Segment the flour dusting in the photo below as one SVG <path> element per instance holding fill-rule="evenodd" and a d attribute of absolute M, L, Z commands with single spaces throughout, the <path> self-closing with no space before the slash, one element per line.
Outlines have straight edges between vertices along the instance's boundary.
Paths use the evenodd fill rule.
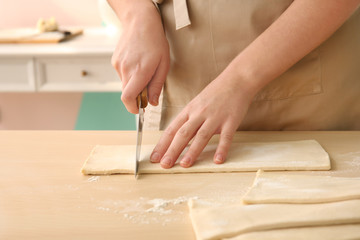
<path fill-rule="evenodd" d="M 339 166 L 340 164 L 341 168 L 334 172 L 337 173 L 346 173 L 357 172 L 360 168 L 360 151 L 355 151 L 357 152 L 349 152 L 341 154 L 340 154 L 336 157 L 339 157 L 338 164 Z"/>
<path fill-rule="evenodd" d="M 176 205 L 181 204 L 188 201 L 189 199 L 190 198 L 183 197 L 179 197 L 179 198 L 167 200 L 165 199 L 153 199 L 146 202 L 151 205 L 152 205 L 152 207 L 147 209 L 146 212 L 151 213 L 158 213 L 162 215 L 171 213 L 174 211 L 171 209 L 165 209 L 170 205 Z M 194 197 L 190 199 L 197 199 L 197 197 Z"/>
<path fill-rule="evenodd" d="M 93 176 L 89 178 L 88 177 L 87 182 L 97 182 L 100 178 L 100 176 Z"/>
<path fill-rule="evenodd" d="M 97 210 L 116 214 L 121 218 L 126 221 L 136 224 L 160 224 L 165 226 L 169 223 L 174 222 L 185 222 L 188 220 L 187 215 L 187 208 L 186 203 L 191 199 L 198 199 L 198 196 L 189 197 L 182 196 L 172 199 L 166 199 L 156 198 L 152 199 L 141 197 L 137 200 L 112 200 L 108 199 L 97 204 L 96 208 Z"/>
<path fill-rule="evenodd" d="M 99 207 L 97 208 L 98 210 L 107 211 L 107 212 L 110 211 L 110 208 L 103 207 Z"/>
<path fill-rule="evenodd" d="M 153 207 L 147 209 L 146 212 L 150 213 L 150 212 L 154 213 L 165 214 L 169 214 L 173 211 L 170 209 L 166 209 L 168 210 L 164 209 L 169 205 L 170 201 L 169 200 L 159 199 L 152 199 L 154 200 L 150 200 L 146 203 L 153 205 Z"/>

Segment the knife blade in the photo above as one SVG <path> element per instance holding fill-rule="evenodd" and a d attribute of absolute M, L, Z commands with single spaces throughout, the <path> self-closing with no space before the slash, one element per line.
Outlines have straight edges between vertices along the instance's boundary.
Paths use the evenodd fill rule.
<path fill-rule="evenodd" d="M 139 112 L 138 114 L 137 129 L 137 137 L 136 146 L 135 173 L 135 178 L 137 179 L 139 171 L 140 155 L 141 151 L 142 137 L 142 131 L 144 120 L 144 109 L 147 105 L 147 88 L 145 88 L 138 97 L 137 100 Z"/>

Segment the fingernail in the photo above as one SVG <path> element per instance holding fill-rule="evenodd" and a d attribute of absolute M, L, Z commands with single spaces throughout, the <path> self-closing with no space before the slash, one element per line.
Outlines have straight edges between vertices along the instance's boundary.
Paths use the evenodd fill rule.
<path fill-rule="evenodd" d="M 171 166 L 171 164 L 172 162 L 170 157 L 166 157 L 162 159 L 161 162 L 161 166 L 165 168 L 170 168 Z"/>
<path fill-rule="evenodd" d="M 155 163 L 159 162 L 160 158 L 160 154 L 156 152 L 153 152 L 150 157 L 150 161 Z"/>
<path fill-rule="evenodd" d="M 188 167 L 191 163 L 191 161 L 190 157 L 185 157 L 180 161 L 182 162 L 180 162 L 182 166 Z"/>
<path fill-rule="evenodd" d="M 154 95 L 152 99 L 152 102 L 156 105 L 158 105 L 158 96 L 156 95 Z"/>
<path fill-rule="evenodd" d="M 215 163 L 219 163 L 217 164 L 222 163 L 223 163 L 223 158 L 221 154 L 217 154 L 215 157 Z"/>

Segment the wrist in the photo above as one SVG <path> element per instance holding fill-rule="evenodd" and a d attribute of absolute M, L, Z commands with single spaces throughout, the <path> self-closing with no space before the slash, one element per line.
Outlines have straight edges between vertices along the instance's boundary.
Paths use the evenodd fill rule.
<path fill-rule="evenodd" d="M 142 23 L 151 22 L 155 19 L 160 19 L 160 16 L 152 0 L 136 0 L 138 1 L 129 0 L 131 1 L 125 0 L 118 1 L 114 0 L 108 0 L 109 3 L 121 22 L 124 27 L 130 26 L 138 22 Z"/>
<path fill-rule="evenodd" d="M 256 73 L 251 70 L 250 68 L 233 63 L 230 63 L 226 69 L 221 73 L 221 78 L 227 82 L 226 84 L 231 88 L 237 93 L 241 93 L 242 95 L 246 95 L 250 102 L 261 89 L 263 85 Z"/>
<path fill-rule="evenodd" d="M 247 54 L 239 54 L 228 66 L 223 72 L 229 72 L 233 75 L 237 85 L 242 88 L 242 90 L 247 92 L 252 99 L 257 93 L 274 79 L 277 77 L 270 74 L 268 74 L 266 68 L 261 67 L 258 63 L 259 61 L 255 56 Z"/>

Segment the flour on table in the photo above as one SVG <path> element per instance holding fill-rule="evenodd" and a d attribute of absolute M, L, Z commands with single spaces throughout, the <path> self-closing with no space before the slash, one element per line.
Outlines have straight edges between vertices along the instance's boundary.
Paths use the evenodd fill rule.
<path fill-rule="evenodd" d="M 99 204 L 97 204 L 96 209 L 100 211 L 118 214 L 122 219 L 130 222 L 136 224 L 161 224 L 164 226 L 171 222 L 187 222 L 187 216 L 186 203 L 191 199 L 195 200 L 199 198 L 196 196 L 189 197 L 185 196 L 181 196 L 173 199 L 168 199 L 156 198 L 152 199 L 141 197 L 137 200 L 109 200 L 103 201 Z"/>
<path fill-rule="evenodd" d="M 169 214 L 173 211 L 170 209 L 164 209 L 168 206 L 169 202 L 169 201 L 162 199 L 153 199 L 148 201 L 149 204 L 153 204 L 153 207 L 150 208 L 145 211 L 149 213 L 151 213 L 150 212 L 162 214 Z"/>
<path fill-rule="evenodd" d="M 150 212 L 154 213 L 158 213 L 162 215 L 165 214 L 169 214 L 173 212 L 173 210 L 171 209 L 165 209 L 170 205 L 176 205 L 181 204 L 188 201 L 188 198 L 182 197 L 178 197 L 180 198 L 168 200 L 164 199 L 153 199 L 146 202 L 149 204 L 154 206 L 152 207 L 147 209 L 146 212 L 150 213 Z M 193 197 L 192 199 L 197 199 L 197 197 Z"/>
<path fill-rule="evenodd" d="M 97 209 L 99 210 L 106 211 L 110 211 L 110 208 L 102 207 L 98 207 Z"/>
<path fill-rule="evenodd" d="M 100 176 L 92 176 L 86 180 L 88 181 L 86 182 L 97 182 L 100 178 Z"/>

